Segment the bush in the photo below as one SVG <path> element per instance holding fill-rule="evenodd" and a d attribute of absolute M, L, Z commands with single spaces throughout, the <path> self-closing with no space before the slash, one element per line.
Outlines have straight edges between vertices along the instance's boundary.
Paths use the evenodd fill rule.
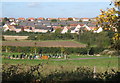
<path fill-rule="evenodd" d="M 42 67 L 44 67 L 44 66 L 40 64 L 32 66 L 22 64 L 14 65 L 7 64 L 3 64 L 2 71 L 2 82 L 6 83 L 10 82 L 19 83 L 17 82 L 24 83 L 37 83 L 42 82 L 40 83 L 45 83 L 50 82 L 48 83 L 61 82 L 72 82 L 70 81 L 76 82 L 74 81 L 79 82 L 86 82 L 91 81 L 89 82 L 105 83 L 119 83 L 120 79 L 119 80 L 120 76 L 120 72 L 114 71 L 113 68 L 111 72 L 109 72 L 107 71 L 103 73 L 93 73 L 93 70 L 91 68 L 87 67 L 78 67 L 73 70 L 68 72 L 69 71 L 62 71 L 62 69 L 60 70 L 56 70 L 53 72 L 52 72 L 45 76 L 41 74 Z"/>
<path fill-rule="evenodd" d="M 34 49 L 35 47 L 21 47 L 11 46 L 7 46 L 8 49 L 9 47 L 8 52 L 19 52 L 30 53 L 34 53 Z M 43 53 L 49 53 L 53 54 L 56 53 L 54 54 L 59 53 L 61 53 L 61 48 L 59 47 L 37 47 L 36 46 L 37 52 L 38 54 L 41 49 Z M 76 53 L 81 54 L 87 54 L 87 48 L 66 48 L 68 47 L 64 48 L 64 53 L 71 54 L 71 53 L 75 53 L 76 55 Z M 6 51 L 6 46 L 2 46 L 2 50 L 3 52 Z"/>

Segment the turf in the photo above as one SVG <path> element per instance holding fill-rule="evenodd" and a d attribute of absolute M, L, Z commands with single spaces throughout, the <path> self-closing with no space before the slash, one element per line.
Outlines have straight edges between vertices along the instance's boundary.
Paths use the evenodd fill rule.
<path fill-rule="evenodd" d="M 93 68 L 94 66 L 98 69 L 96 70 L 100 72 L 107 70 L 108 69 L 112 69 L 110 68 L 117 70 L 118 70 L 118 57 L 114 57 L 108 58 L 110 57 L 107 57 L 103 58 L 91 59 L 87 59 L 73 60 L 57 60 L 57 61 L 53 59 L 45 60 L 36 60 L 22 59 L 15 60 L 11 59 L 2 59 L 2 63 L 17 64 L 21 64 L 32 65 L 43 64 L 44 66 L 44 63 L 48 70 L 49 68 L 53 70 L 57 68 L 60 68 L 61 66 L 65 67 L 65 70 L 70 70 L 75 68 L 76 67 L 85 66 Z"/>

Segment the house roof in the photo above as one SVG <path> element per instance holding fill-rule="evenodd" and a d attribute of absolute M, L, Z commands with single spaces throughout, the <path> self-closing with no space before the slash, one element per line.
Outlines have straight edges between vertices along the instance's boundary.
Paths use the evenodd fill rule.
<path fill-rule="evenodd" d="M 27 26 L 28 22 L 27 21 L 25 22 L 20 22 L 19 25 L 22 26 Z"/>
<path fill-rule="evenodd" d="M 64 27 L 57 26 L 52 28 L 56 30 L 57 29 L 63 29 Z"/>
<path fill-rule="evenodd" d="M 28 20 L 35 20 L 35 18 L 31 17 L 32 18 L 28 18 Z"/>
<path fill-rule="evenodd" d="M 27 26 L 35 27 L 35 22 L 28 22 Z"/>
<path fill-rule="evenodd" d="M 14 18 L 8 18 L 11 19 L 16 19 Z"/>
<path fill-rule="evenodd" d="M 96 27 L 96 24 L 90 23 L 88 23 L 87 26 L 90 27 Z"/>
<path fill-rule="evenodd" d="M 70 24 L 70 26 L 77 26 L 79 24 Z"/>
<path fill-rule="evenodd" d="M 46 18 L 49 20 L 57 19 L 59 18 Z"/>
<path fill-rule="evenodd" d="M 73 30 L 77 27 L 71 27 L 70 30 Z"/>
<path fill-rule="evenodd" d="M 80 18 L 83 19 L 90 19 L 88 18 Z"/>
<path fill-rule="evenodd" d="M 57 18 L 60 20 L 68 20 L 68 18 Z"/>
<path fill-rule="evenodd" d="M 19 20 L 25 20 L 25 18 L 21 18 L 23 17 L 19 18 L 17 19 Z"/>
<path fill-rule="evenodd" d="M 36 24 L 35 29 L 39 29 L 50 30 L 52 29 L 52 27 L 48 27 L 39 25 L 37 25 Z"/>
<path fill-rule="evenodd" d="M 36 19 L 40 20 L 44 20 L 44 18 L 40 17 Z"/>

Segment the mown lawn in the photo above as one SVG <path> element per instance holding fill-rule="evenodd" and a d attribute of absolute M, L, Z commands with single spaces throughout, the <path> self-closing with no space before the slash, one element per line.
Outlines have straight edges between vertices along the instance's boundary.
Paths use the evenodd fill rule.
<path fill-rule="evenodd" d="M 2 63 L 5 64 L 3 63 L 14 64 L 21 64 L 32 65 L 43 64 L 44 67 L 43 68 L 44 72 L 43 70 L 43 73 L 49 73 L 56 70 L 60 70 L 62 66 L 62 70 L 66 70 L 69 71 L 75 69 L 75 68 L 83 66 L 92 68 L 92 70 L 95 66 L 96 68 L 96 72 L 104 72 L 104 71 L 113 69 L 118 70 L 118 57 L 111 57 L 107 56 L 103 57 L 99 56 L 101 57 L 96 56 L 76 56 L 82 59 L 78 60 L 63 60 L 63 59 L 61 60 L 57 59 L 41 60 L 37 60 L 21 59 L 16 60 L 10 59 L 2 59 Z M 94 57 L 94 58 L 96 57 L 96 59 L 84 59 L 87 58 L 91 58 L 89 57 Z"/>

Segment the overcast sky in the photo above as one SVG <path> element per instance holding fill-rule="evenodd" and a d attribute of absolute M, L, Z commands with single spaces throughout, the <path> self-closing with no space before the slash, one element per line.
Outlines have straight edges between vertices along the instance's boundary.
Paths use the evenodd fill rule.
<path fill-rule="evenodd" d="M 27 18 L 30 17 L 46 17 L 44 18 L 50 17 L 54 18 L 61 17 L 87 17 L 92 18 L 90 17 L 95 17 L 100 14 L 100 9 L 106 9 L 113 6 L 108 5 L 111 3 L 109 2 L 2 2 L 2 17 L 16 17 L 14 18 L 23 17 Z"/>

